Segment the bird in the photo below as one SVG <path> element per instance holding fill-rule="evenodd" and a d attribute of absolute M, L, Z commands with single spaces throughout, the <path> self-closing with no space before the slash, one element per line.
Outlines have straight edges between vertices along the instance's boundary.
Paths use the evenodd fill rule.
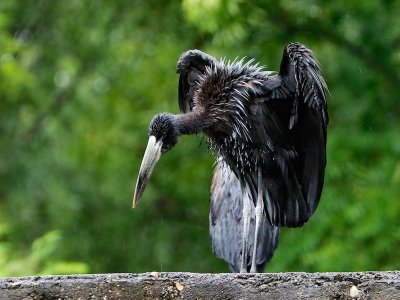
<path fill-rule="evenodd" d="M 266 232 L 272 233 L 275 227 L 300 227 L 313 215 L 320 201 L 325 176 L 327 131 L 329 120 L 327 106 L 328 87 L 320 72 L 320 66 L 311 49 L 300 43 L 288 43 L 284 48 L 279 72 L 267 71 L 252 59 L 247 61 L 243 59 L 231 61 L 219 60 L 199 50 L 189 50 L 182 54 L 177 64 L 177 73 L 179 74 L 178 101 L 181 114 L 161 113 L 153 117 L 149 127 L 149 139 L 140 168 L 133 199 L 133 207 L 136 206 L 144 191 L 153 169 L 160 157 L 176 145 L 181 135 L 202 133 L 207 137 L 209 145 L 217 155 L 228 175 L 234 178 L 234 183 L 224 185 L 222 194 L 230 194 L 226 192 L 234 186 L 239 186 L 240 192 L 236 191 L 242 204 L 241 235 L 240 241 L 219 241 L 217 247 L 221 249 L 214 252 L 220 253 L 233 270 L 237 272 L 236 263 L 232 264 L 225 256 L 223 249 L 234 252 L 239 248 L 239 272 L 243 273 L 252 272 L 256 272 L 263 268 L 258 260 L 263 242 L 273 250 L 276 245 L 274 234 L 265 239 Z M 216 212 L 213 206 L 216 200 L 222 197 L 215 185 L 211 190 L 211 218 Z M 221 166 L 217 163 L 214 179 L 223 176 L 220 170 Z M 250 224 L 254 216 L 254 231 L 250 232 Z M 236 196 L 229 197 L 234 208 Z M 264 219 L 270 230 L 265 230 Z M 215 235 L 212 243 L 218 240 Z"/>

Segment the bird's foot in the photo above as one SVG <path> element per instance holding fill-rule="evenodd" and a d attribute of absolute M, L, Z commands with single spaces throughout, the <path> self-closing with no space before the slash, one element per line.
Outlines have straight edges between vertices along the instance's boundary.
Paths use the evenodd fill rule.
<path fill-rule="evenodd" d="M 253 263 L 250 270 L 250 273 L 257 273 L 257 270 L 255 265 Z"/>

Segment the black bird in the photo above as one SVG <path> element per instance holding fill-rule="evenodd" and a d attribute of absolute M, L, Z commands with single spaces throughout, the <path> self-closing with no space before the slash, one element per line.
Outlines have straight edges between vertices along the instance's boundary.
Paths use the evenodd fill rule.
<path fill-rule="evenodd" d="M 162 154 L 173 148 L 181 134 L 205 133 L 210 145 L 227 166 L 229 172 L 234 174 L 240 185 L 243 205 L 242 212 L 243 225 L 240 257 L 240 272 L 248 272 L 249 258 L 251 262 L 250 272 L 256 272 L 259 247 L 263 230 L 263 215 L 271 228 L 278 226 L 300 227 L 312 216 L 319 202 L 323 186 L 326 161 L 326 145 L 328 118 L 326 96 L 327 86 L 320 73 L 319 65 L 311 50 L 299 43 L 291 43 L 285 47 L 279 73 L 265 71 L 251 60 L 244 64 L 243 60 L 225 63 L 197 50 L 186 51 L 178 62 L 177 71 L 180 75 L 179 82 L 179 104 L 182 114 L 178 115 L 164 113 L 154 116 L 149 128 L 149 140 L 140 169 L 133 200 L 133 207 L 142 195 L 149 177 L 154 166 Z M 255 208 L 255 220 L 254 239 L 249 239 L 251 208 L 253 204 Z M 237 249 L 237 245 L 219 244 L 222 249 Z M 253 250 L 249 249 L 249 241 L 254 241 Z M 274 248 L 273 238 L 266 242 Z"/>

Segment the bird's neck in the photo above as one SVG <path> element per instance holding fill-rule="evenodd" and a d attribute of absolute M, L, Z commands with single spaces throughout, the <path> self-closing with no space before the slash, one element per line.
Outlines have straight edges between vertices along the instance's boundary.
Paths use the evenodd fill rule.
<path fill-rule="evenodd" d="M 213 121 L 208 118 L 204 112 L 195 110 L 185 114 L 180 114 L 175 116 L 175 123 L 180 134 L 194 134 L 202 132 L 213 124 Z"/>

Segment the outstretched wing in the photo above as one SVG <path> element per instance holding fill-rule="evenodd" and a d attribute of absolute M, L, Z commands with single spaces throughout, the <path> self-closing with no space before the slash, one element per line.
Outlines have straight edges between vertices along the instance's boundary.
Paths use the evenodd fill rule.
<path fill-rule="evenodd" d="M 268 77 L 257 91 L 250 108 L 251 113 L 250 120 L 256 132 L 256 140 L 264 144 L 268 149 L 270 165 L 265 165 L 263 170 L 264 200 L 268 219 L 273 224 L 279 226 L 300 226 L 309 219 L 314 212 L 319 202 L 324 181 L 324 175 L 326 163 L 326 145 L 328 118 L 326 96 L 327 86 L 320 73 L 319 65 L 311 50 L 298 43 L 290 43 L 284 50 L 280 71 L 278 75 Z M 257 186 L 256 175 L 252 174 L 245 179 L 251 190 L 255 191 Z"/>
<path fill-rule="evenodd" d="M 242 234 L 243 226 L 242 212 L 243 206 L 243 196 L 239 181 L 234 174 L 222 159 L 219 159 L 214 172 L 211 189 L 209 222 L 210 220 L 210 235 L 212 247 L 214 252 L 218 257 L 223 259 L 228 263 L 229 267 L 232 272 L 239 272 L 241 263 Z M 260 225 L 260 239 L 257 251 L 257 272 L 262 272 L 266 264 L 272 257 L 278 243 L 279 232 L 279 228 L 271 226 L 263 214 Z M 255 231 L 255 208 L 251 205 L 249 237 L 248 244 L 249 250 L 248 267 L 249 272 L 252 259 Z"/>
<path fill-rule="evenodd" d="M 211 66 L 216 60 L 211 56 L 198 50 L 189 50 L 182 54 L 177 64 L 177 72 L 180 75 L 179 80 L 179 88 L 178 92 L 179 108 L 182 113 L 187 113 L 193 109 L 193 96 L 194 92 L 197 88 L 197 84 L 200 76 L 204 74 L 207 66 Z"/>
<path fill-rule="evenodd" d="M 318 121 L 324 132 L 324 137 L 326 141 L 326 131 L 329 120 L 327 110 L 327 98 L 326 100 L 327 87 L 326 83 L 321 74 L 319 64 L 314 56 L 312 51 L 300 43 L 291 43 L 286 46 L 284 50 L 279 73 L 274 82 L 270 86 L 266 85 L 266 88 L 271 87 L 271 99 L 292 97 L 293 103 L 289 124 L 290 130 L 298 120 L 298 109 L 299 103 L 311 110 L 318 115 Z"/>

